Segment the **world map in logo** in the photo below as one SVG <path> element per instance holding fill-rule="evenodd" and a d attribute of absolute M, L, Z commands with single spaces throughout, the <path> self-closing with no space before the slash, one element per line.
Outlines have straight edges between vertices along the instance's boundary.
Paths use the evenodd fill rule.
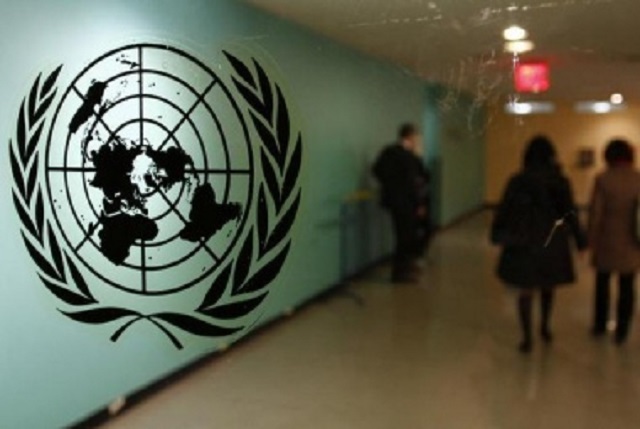
<path fill-rule="evenodd" d="M 173 293 L 192 286 L 215 270 L 235 243 L 246 220 L 253 193 L 253 158 L 244 120 L 224 83 L 212 70 L 196 59 L 180 51 L 153 46 L 139 45 L 109 53 L 90 64 L 67 88 L 54 119 L 47 147 L 47 172 L 52 211 L 69 245 L 88 269 L 110 285 L 125 291 L 148 295 Z"/>
<path fill-rule="evenodd" d="M 147 198 L 156 193 L 166 193 L 179 184 L 185 184 L 188 167 L 195 167 L 192 158 L 180 147 L 164 147 L 154 148 L 152 144 L 140 142 L 126 142 L 116 136 L 107 141 L 99 141 L 99 147 L 88 154 L 89 143 L 93 137 L 90 133 L 83 141 L 83 157 L 95 166 L 96 172 L 90 184 L 104 193 L 101 217 L 98 222 L 102 227 L 99 233 L 101 251 L 114 263 L 122 264 L 130 254 L 130 248 L 137 241 L 153 241 L 159 233 L 157 223 L 149 217 L 149 210 L 146 206 Z M 207 241 L 226 224 L 240 216 L 241 207 L 238 203 L 218 204 L 211 184 L 197 184 L 191 202 L 189 220 L 180 234 L 180 238 L 192 242 Z M 103 106 L 102 98 L 106 85 L 99 82 L 93 84 L 84 103 L 75 114 L 70 125 L 70 130 L 73 134 L 93 116 L 94 105 Z"/>

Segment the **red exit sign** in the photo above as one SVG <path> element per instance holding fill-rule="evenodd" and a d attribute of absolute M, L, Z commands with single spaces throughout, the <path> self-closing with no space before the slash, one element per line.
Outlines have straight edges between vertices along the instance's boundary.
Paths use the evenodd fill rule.
<path fill-rule="evenodd" d="M 534 62 L 522 62 L 517 65 L 515 71 L 515 83 L 516 91 L 522 93 L 541 93 L 549 90 L 551 85 L 550 78 L 550 70 L 549 65 L 545 62 L 538 61 Z"/>

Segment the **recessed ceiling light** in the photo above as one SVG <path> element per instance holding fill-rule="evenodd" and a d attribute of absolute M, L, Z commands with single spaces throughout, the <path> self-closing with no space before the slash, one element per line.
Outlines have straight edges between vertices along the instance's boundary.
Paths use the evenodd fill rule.
<path fill-rule="evenodd" d="M 547 114 L 555 113 L 555 104 L 550 102 L 536 101 L 531 102 L 510 102 L 505 104 L 505 110 L 508 114 L 515 115 Z"/>
<path fill-rule="evenodd" d="M 606 102 L 595 102 L 592 107 L 594 112 L 596 113 L 603 114 L 611 112 L 612 108 L 611 104 Z"/>
<path fill-rule="evenodd" d="M 614 93 L 616 94 L 612 94 L 610 98 L 610 101 L 612 104 L 619 105 L 624 103 L 624 97 L 623 95 L 619 93 Z"/>
<path fill-rule="evenodd" d="M 513 103 L 511 106 L 511 112 L 514 114 L 520 115 L 524 115 L 531 114 L 533 111 L 533 107 L 531 104 L 527 103 Z"/>
<path fill-rule="evenodd" d="M 528 36 L 528 32 L 523 28 L 519 26 L 515 25 L 511 26 L 504 30 L 503 36 L 506 41 L 518 41 L 525 40 Z"/>
<path fill-rule="evenodd" d="M 510 53 L 517 54 L 521 54 L 532 51 L 535 47 L 535 45 L 532 41 L 526 40 L 519 41 L 513 41 L 505 43 L 505 51 Z"/>
<path fill-rule="evenodd" d="M 580 113 L 595 114 L 605 114 L 617 112 L 624 110 L 627 107 L 624 103 L 614 104 L 608 101 L 585 101 L 576 103 L 575 110 Z"/>

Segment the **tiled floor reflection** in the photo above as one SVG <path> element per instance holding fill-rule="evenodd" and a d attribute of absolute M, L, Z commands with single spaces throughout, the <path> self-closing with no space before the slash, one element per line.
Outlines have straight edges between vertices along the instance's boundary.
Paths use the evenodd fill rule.
<path fill-rule="evenodd" d="M 486 242 L 487 217 L 480 216 L 438 237 L 420 286 L 392 287 L 385 283 L 386 269 L 378 270 L 343 293 L 310 307 L 290 320 L 254 338 L 105 426 L 112 429 L 138 428 L 171 429 L 175 428 L 276 429 L 300 428 L 433 429 L 627 429 L 640 427 L 640 341 L 635 333 L 626 347 L 619 350 L 608 340 L 594 341 L 587 335 L 590 312 L 590 273 L 585 260 L 581 260 L 580 284 L 560 292 L 557 302 L 555 324 L 556 343 L 548 349 L 538 345 L 534 354 L 526 358 L 516 353 L 517 333 L 512 298 L 492 276 L 496 252 Z"/>

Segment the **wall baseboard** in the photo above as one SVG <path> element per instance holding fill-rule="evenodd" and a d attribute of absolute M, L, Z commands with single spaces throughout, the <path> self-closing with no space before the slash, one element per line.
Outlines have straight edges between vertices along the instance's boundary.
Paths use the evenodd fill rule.
<path fill-rule="evenodd" d="M 484 208 L 488 210 L 496 210 L 500 204 L 496 202 L 487 202 L 484 204 Z M 576 208 L 577 207 L 578 211 L 583 212 L 588 212 L 590 208 L 590 204 L 577 204 Z"/>
<path fill-rule="evenodd" d="M 485 204 L 481 204 L 475 208 L 468 211 L 456 217 L 444 225 L 437 228 L 436 232 L 448 230 L 456 227 L 474 217 L 486 210 L 490 208 Z"/>

